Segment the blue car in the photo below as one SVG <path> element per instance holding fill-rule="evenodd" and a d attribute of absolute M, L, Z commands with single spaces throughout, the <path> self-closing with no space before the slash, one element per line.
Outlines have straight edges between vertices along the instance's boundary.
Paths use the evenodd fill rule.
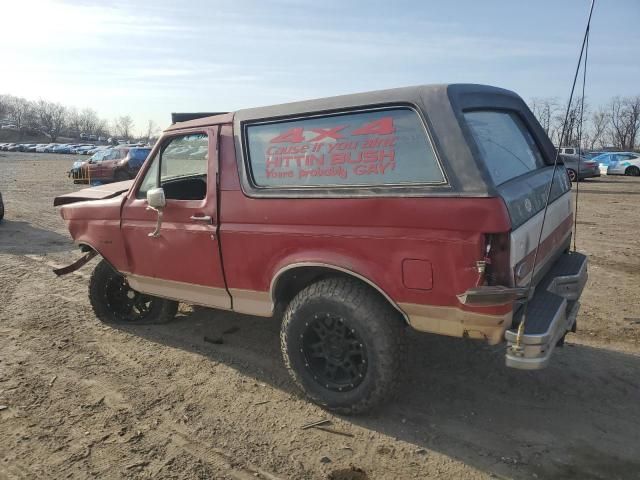
<path fill-rule="evenodd" d="M 71 145 L 65 144 L 61 144 L 52 148 L 51 151 L 53 153 L 71 153 Z"/>

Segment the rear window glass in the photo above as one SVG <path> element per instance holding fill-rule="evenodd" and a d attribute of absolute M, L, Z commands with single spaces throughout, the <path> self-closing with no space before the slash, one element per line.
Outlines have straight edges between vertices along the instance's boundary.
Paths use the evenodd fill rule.
<path fill-rule="evenodd" d="M 530 133 L 517 115 L 511 112 L 497 111 L 471 111 L 464 114 L 467 123 L 470 128 L 479 150 L 483 161 L 495 185 L 499 185 L 516 177 L 545 166 L 542 156 Z"/>
<path fill-rule="evenodd" d="M 420 118 L 414 111 L 408 108 L 393 109 L 337 115 L 246 126 L 246 133 L 250 168 L 254 185 L 265 188 L 296 187 L 400 185 L 405 184 L 442 184 L 445 180 Z"/>

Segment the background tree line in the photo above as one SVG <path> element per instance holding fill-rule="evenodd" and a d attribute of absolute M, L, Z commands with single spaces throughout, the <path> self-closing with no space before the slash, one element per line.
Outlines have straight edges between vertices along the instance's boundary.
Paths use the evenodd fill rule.
<path fill-rule="evenodd" d="M 610 99 L 607 103 L 593 109 L 585 99 L 581 140 L 581 147 L 586 150 L 596 150 L 606 148 L 611 148 L 624 151 L 636 150 L 640 148 L 640 96 L 621 97 L 617 96 Z M 564 118 L 567 108 L 567 104 L 562 104 L 555 98 L 532 98 L 529 103 L 530 108 L 555 145 L 559 146 Z M 580 134 L 581 99 L 577 98 L 570 105 L 564 141 L 562 146 L 572 146 L 577 147 Z"/>
<path fill-rule="evenodd" d="M 34 134 L 43 133 L 50 137 L 51 142 L 55 142 L 57 138 L 62 136 L 74 138 L 79 138 L 81 133 L 105 137 L 115 137 L 123 139 L 133 139 L 134 122 L 129 115 L 117 117 L 110 122 L 100 117 L 93 109 L 87 108 L 81 110 L 45 100 L 31 101 L 23 98 L 10 95 L 0 95 L 0 119 L 4 119 L 15 126 L 19 131 Z M 156 136 L 159 129 L 153 121 L 149 120 L 143 134 L 138 139 L 148 141 Z"/>
<path fill-rule="evenodd" d="M 54 143 L 59 136 L 79 138 L 81 133 L 105 137 L 115 137 L 132 140 L 134 123 L 131 117 L 127 115 L 118 117 L 109 122 L 99 116 L 94 110 L 87 108 L 81 110 L 45 100 L 31 101 L 11 95 L 0 95 L 0 119 L 6 119 L 21 131 L 42 132 L 49 136 Z M 640 148 L 640 96 L 612 97 L 609 102 L 593 109 L 585 99 L 583 128 L 581 138 L 582 148 L 588 150 L 611 148 L 622 150 L 634 150 Z M 552 141 L 559 146 L 566 106 L 553 97 L 535 97 L 530 100 L 529 106 Z M 576 98 L 570 107 L 563 146 L 577 146 L 580 135 L 581 98 Z M 159 129 L 153 121 L 149 120 L 140 139 L 148 141 L 156 136 Z"/>

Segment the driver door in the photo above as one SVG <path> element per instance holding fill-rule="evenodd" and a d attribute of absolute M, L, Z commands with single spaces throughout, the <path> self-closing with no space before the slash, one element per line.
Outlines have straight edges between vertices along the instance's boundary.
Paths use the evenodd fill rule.
<path fill-rule="evenodd" d="M 231 300 L 224 281 L 217 230 L 217 167 L 217 127 L 189 131 L 164 137 L 152 158 L 146 162 L 123 207 L 121 227 L 128 259 L 129 272 L 124 272 L 132 288 L 144 293 L 217 308 L 231 308 Z M 148 235 L 156 229 L 158 213 L 147 208 L 146 194 L 149 189 L 163 187 L 166 200 L 159 235 L 155 237 Z"/>

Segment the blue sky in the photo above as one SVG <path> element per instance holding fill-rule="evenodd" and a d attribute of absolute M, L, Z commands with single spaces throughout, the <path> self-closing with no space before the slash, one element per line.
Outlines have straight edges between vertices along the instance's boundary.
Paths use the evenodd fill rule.
<path fill-rule="evenodd" d="M 0 36 L 0 92 L 36 99 L 45 98 L 80 108 L 91 107 L 108 119 L 129 113 L 141 130 L 149 118 L 166 127 L 171 111 L 219 111 L 414 84 L 467 82 L 492 84 L 514 90 L 526 99 L 548 96 L 567 98 L 590 0 L 544 0 L 352 1 L 258 1 L 148 0 L 132 1 L 44 0 L 7 1 L 1 7 L 4 19 Z M 592 105 L 603 102 L 613 95 L 640 95 L 640 0 L 597 0 L 592 27 L 587 96 Z"/>

